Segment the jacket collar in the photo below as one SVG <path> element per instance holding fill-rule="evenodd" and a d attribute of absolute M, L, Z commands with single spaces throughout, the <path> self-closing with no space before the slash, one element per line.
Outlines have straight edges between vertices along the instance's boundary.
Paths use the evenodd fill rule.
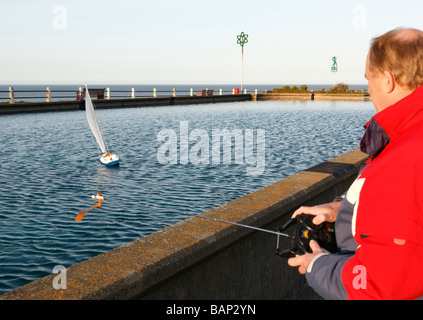
<path fill-rule="evenodd" d="M 376 114 L 366 125 L 366 130 L 360 142 L 360 147 L 361 151 L 368 154 L 373 157 L 376 157 L 386 146 L 390 142 L 402 133 L 416 124 L 423 121 L 423 86 L 421 86 L 408 96 L 391 106 Z"/>

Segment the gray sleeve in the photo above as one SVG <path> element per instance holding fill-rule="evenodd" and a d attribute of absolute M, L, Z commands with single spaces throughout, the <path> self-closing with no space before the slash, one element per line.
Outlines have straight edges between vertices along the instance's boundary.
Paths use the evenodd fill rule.
<path fill-rule="evenodd" d="M 333 202 L 340 201 L 344 200 L 346 196 L 347 192 L 342 193 L 344 194 L 338 196 L 333 199 Z"/>
<path fill-rule="evenodd" d="M 325 299 L 330 300 L 346 300 L 348 297 L 344 286 L 342 282 L 342 270 L 344 265 L 354 254 L 336 254 L 322 253 L 315 256 L 309 263 L 306 273 L 306 278 L 308 283 L 313 289 L 318 294 Z"/>

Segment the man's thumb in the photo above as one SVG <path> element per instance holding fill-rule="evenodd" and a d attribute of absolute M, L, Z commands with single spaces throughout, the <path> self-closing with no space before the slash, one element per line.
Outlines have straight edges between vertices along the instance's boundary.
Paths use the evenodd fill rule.
<path fill-rule="evenodd" d="M 312 241 L 311 239 L 309 244 L 311 249 L 313 253 L 319 252 L 323 251 L 322 250 L 317 241 L 313 240 Z"/>

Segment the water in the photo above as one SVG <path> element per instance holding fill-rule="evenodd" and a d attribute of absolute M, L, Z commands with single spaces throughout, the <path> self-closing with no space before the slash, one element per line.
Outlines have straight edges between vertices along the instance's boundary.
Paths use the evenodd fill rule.
<path fill-rule="evenodd" d="M 82 111 L 0 116 L 0 144 L 1 148 L 0 177 L 0 294 L 52 273 L 53 268 L 58 265 L 69 266 L 131 241 L 186 218 L 181 212 L 197 214 L 261 188 L 297 172 L 357 148 L 364 124 L 375 113 L 371 102 L 281 101 L 261 101 L 167 107 L 98 110 L 98 116 L 108 143 L 121 157 L 121 166 L 107 169 L 98 162 L 98 150 Z M 159 164 L 158 151 L 164 142 L 157 140 L 157 135 L 164 129 L 171 129 L 178 135 L 180 126 L 183 121 L 188 121 L 189 133 L 196 128 L 205 131 L 211 136 L 213 129 L 265 129 L 265 166 L 263 174 L 247 175 L 248 164 L 195 165 L 191 164 Z M 101 207 L 86 214 L 82 222 L 73 222 L 78 211 L 91 208 L 96 202 L 90 196 L 102 192 L 106 199 Z"/>

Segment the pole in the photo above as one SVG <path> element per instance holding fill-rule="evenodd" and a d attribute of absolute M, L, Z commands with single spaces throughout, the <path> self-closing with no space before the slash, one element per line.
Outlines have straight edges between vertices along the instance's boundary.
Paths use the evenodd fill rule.
<path fill-rule="evenodd" d="M 243 91 L 243 62 L 244 44 L 247 43 L 248 43 L 248 34 L 246 34 L 243 32 L 241 32 L 241 34 L 237 36 L 237 44 L 241 45 L 242 49 L 242 55 L 241 78 L 241 95 Z"/>
<path fill-rule="evenodd" d="M 13 87 L 9 87 L 9 102 L 10 104 L 14 104 L 15 102 L 14 94 L 13 89 Z"/>
<path fill-rule="evenodd" d="M 242 63 L 241 78 L 241 93 L 243 90 L 243 56 L 244 48 L 242 45 Z"/>

